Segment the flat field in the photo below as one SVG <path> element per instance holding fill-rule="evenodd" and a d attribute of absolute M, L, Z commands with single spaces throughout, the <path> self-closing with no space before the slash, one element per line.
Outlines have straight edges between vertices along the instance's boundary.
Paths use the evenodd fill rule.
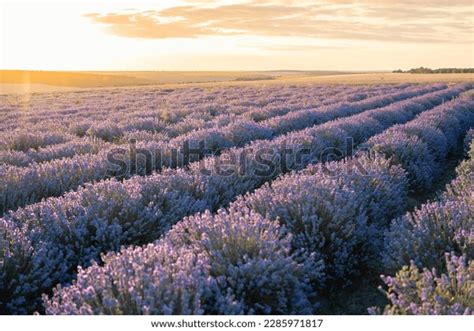
<path fill-rule="evenodd" d="M 425 83 L 442 82 L 449 83 L 474 81 L 474 74 L 412 74 L 361 72 L 361 73 L 337 71 L 255 71 L 243 72 L 239 71 L 219 72 L 173 72 L 159 71 L 129 72 L 125 71 L 115 72 L 108 71 L 96 72 L 58 72 L 36 71 L 10 71 L 2 70 L 0 74 L 0 94 L 48 92 L 94 88 L 145 86 L 156 85 L 166 88 L 189 87 L 202 85 L 207 87 L 222 86 L 291 84 L 353 84 L 360 85 L 364 84 L 405 83 Z"/>

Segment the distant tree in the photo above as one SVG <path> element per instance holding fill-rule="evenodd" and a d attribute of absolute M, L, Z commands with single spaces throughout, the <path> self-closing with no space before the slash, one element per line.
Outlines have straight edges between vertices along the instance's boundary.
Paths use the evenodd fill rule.
<path fill-rule="evenodd" d="M 397 73 L 401 73 L 424 74 L 435 74 L 456 73 L 474 73 L 474 68 L 446 68 L 432 69 L 421 66 L 421 67 L 417 68 L 413 68 L 407 71 L 403 71 L 399 69 L 392 72 Z"/>
<path fill-rule="evenodd" d="M 434 70 L 434 73 L 474 73 L 474 68 L 442 68 Z"/>
<path fill-rule="evenodd" d="M 433 72 L 430 68 L 420 67 L 419 68 L 411 69 L 407 72 L 412 73 L 418 74 L 425 73 L 431 73 Z"/>

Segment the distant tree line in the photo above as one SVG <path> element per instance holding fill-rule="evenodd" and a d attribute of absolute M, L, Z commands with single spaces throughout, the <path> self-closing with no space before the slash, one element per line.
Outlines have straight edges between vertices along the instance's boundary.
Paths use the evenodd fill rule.
<path fill-rule="evenodd" d="M 393 73 L 404 73 L 423 74 L 431 74 L 452 73 L 474 73 L 474 68 L 444 68 L 434 69 L 422 67 L 418 67 L 420 68 L 414 68 L 406 71 L 400 70 L 402 69 L 394 70 Z"/>

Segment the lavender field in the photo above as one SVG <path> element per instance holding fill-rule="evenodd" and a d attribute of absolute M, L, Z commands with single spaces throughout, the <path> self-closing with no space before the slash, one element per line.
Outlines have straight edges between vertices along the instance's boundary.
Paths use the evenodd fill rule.
<path fill-rule="evenodd" d="M 470 83 L 343 85 L 288 84 L 166 88 L 162 87 L 106 88 L 66 92 L 0 95 L 0 314 L 299 314 L 474 314 L 474 197 L 473 193 L 474 143 L 474 86 Z"/>

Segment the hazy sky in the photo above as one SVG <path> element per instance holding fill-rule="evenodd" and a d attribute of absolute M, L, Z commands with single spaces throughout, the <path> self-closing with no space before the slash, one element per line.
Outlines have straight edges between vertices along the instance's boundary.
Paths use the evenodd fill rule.
<path fill-rule="evenodd" d="M 361 70 L 388 70 L 421 66 L 438 67 L 474 67 L 474 0 L 362 0 L 356 1 L 338 0 L 286 1 L 282 0 L 226 1 L 159 0 L 155 1 L 77 1 L 15 1 L 1 0 L 0 67 L 4 69 L 83 70 L 261 70 L 284 69 Z"/>

